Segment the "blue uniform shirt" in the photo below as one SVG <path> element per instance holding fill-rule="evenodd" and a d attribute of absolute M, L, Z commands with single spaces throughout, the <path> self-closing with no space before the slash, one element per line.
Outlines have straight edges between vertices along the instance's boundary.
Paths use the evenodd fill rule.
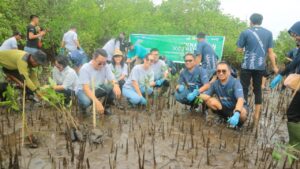
<path fill-rule="evenodd" d="M 298 48 L 295 48 L 291 50 L 287 53 L 287 57 L 288 57 L 293 60 L 296 58 L 298 50 Z"/>
<path fill-rule="evenodd" d="M 216 70 L 216 66 L 217 64 L 218 58 L 214 50 L 211 46 L 211 45 L 206 42 L 207 41 L 201 41 L 203 42 L 198 42 L 197 47 L 195 51 L 195 55 L 201 55 L 202 57 L 202 65 L 205 69 L 210 70 Z"/>
<path fill-rule="evenodd" d="M 132 57 L 137 56 L 139 57 L 137 58 L 144 59 L 148 52 L 148 51 L 145 47 L 138 45 L 134 45 L 134 46 L 133 50 L 129 50 L 127 55 L 129 59 L 130 58 L 134 58 Z"/>
<path fill-rule="evenodd" d="M 265 70 L 266 66 L 265 59 L 266 61 L 266 55 L 268 51 L 269 48 L 273 48 L 273 38 L 272 33 L 268 30 L 264 28 L 255 26 L 250 28 L 246 30 L 241 33 L 237 43 L 238 48 L 245 48 L 244 57 L 242 64 L 242 69 L 259 70 Z"/>
<path fill-rule="evenodd" d="M 203 68 L 199 66 L 195 66 L 195 67 L 191 72 L 185 68 L 180 74 L 179 81 L 178 79 L 178 84 L 182 85 L 186 85 L 190 91 L 194 90 L 194 89 L 202 87 L 205 84 L 209 83 L 209 80 L 207 74 L 206 69 Z"/>
<path fill-rule="evenodd" d="M 223 85 L 220 81 L 221 80 L 216 80 L 211 86 L 205 93 L 206 94 L 210 96 L 211 96 L 214 94 L 216 94 L 220 101 L 223 107 L 225 107 L 229 109 L 234 109 L 236 105 L 238 98 L 244 98 L 242 86 L 239 80 L 236 79 L 231 76 L 230 76 L 226 84 Z"/>

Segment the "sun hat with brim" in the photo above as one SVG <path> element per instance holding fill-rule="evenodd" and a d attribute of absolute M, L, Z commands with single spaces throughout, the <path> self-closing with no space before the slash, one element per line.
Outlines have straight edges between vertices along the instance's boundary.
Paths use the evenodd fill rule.
<path fill-rule="evenodd" d="M 297 22 L 293 24 L 293 25 L 288 31 L 289 34 L 294 33 L 298 36 L 300 36 L 300 21 Z"/>
<path fill-rule="evenodd" d="M 123 55 L 122 51 L 118 50 L 115 50 L 113 57 L 116 56 L 123 56 Z"/>
<path fill-rule="evenodd" d="M 32 54 L 32 58 L 40 65 L 44 65 L 47 64 L 47 56 L 43 51 L 39 50 L 36 51 L 36 52 Z"/>

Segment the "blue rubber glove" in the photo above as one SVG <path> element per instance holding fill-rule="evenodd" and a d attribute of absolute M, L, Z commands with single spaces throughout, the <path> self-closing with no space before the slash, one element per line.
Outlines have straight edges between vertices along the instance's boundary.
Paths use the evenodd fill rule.
<path fill-rule="evenodd" d="M 193 89 L 195 90 L 191 93 L 189 93 L 187 97 L 188 101 L 192 102 L 196 97 L 200 94 L 198 89 Z"/>
<path fill-rule="evenodd" d="M 227 121 L 230 125 L 234 127 L 238 125 L 240 116 L 240 113 L 236 111 L 235 111 L 232 117 L 230 117 Z"/>
<path fill-rule="evenodd" d="M 160 87 L 163 83 L 165 80 L 164 79 L 160 79 L 155 82 L 156 86 L 159 86 Z"/>
<path fill-rule="evenodd" d="M 140 104 L 142 105 L 146 105 L 147 103 L 147 101 L 142 95 L 141 98 Z"/>
<path fill-rule="evenodd" d="M 279 84 L 282 80 L 282 77 L 279 73 L 272 81 L 270 84 L 270 88 L 273 89 L 278 85 L 278 82 Z"/>
<path fill-rule="evenodd" d="M 181 84 L 178 88 L 178 93 L 180 93 L 184 91 L 184 86 L 182 85 Z"/>

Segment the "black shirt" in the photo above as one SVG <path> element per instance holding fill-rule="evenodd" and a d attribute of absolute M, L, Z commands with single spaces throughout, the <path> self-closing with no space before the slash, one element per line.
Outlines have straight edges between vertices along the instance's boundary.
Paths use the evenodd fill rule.
<path fill-rule="evenodd" d="M 32 48 L 38 48 L 38 44 L 39 40 L 38 38 L 34 39 L 29 39 L 29 33 L 31 32 L 35 35 L 39 34 L 38 33 L 35 26 L 34 26 L 30 24 L 27 26 L 27 37 L 26 46 Z"/>

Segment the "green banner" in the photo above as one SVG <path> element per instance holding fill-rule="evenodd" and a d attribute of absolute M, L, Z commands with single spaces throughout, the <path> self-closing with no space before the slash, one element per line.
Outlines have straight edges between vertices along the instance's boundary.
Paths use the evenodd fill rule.
<path fill-rule="evenodd" d="M 193 53 L 196 48 L 197 43 L 196 36 L 186 35 L 159 35 L 139 34 L 131 34 L 130 37 L 130 41 L 135 44 L 139 44 L 150 50 L 152 48 L 158 48 L 160 52 L 160 54 L 166 56 L 168 60 L 173 60 L 171 61 L 183 63 L 183 57 L 185 53 Z M 223 36 L 208 36 L 207 35 L 206 40 L 212 46 L 219 58 L 220 59 L 222 58 L 225 39 L 225 37 Z"/>

